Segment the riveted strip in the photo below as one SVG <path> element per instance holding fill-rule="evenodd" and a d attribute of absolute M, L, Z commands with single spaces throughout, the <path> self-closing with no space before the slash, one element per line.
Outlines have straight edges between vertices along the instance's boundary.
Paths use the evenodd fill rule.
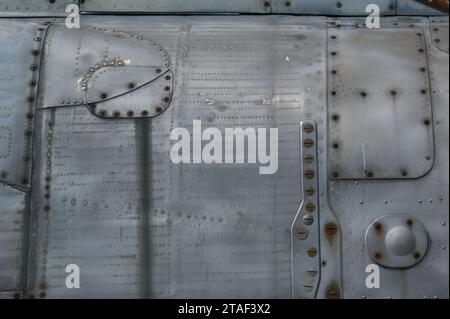
<path fill-rule="evenodd" d="M 30 78 L 28 79 L 28 91 L 26 97 L 26 105 L 27 109 L 25 113 L 25 132 L 24 130 L 25 139 L 23 156 L 22 160 L 25 168 L 22 175 L 18 176 L 0 168 L 0 182 L 6 183 L 24 191 L 28 190 L 30 188 L 32 151 L 34 122 L 34 118 L 37 100 L 42 56 L 42 52 L 44 41 L 50 22 L 45 22 L 36 29 L 31 48 L 29 54 L 32 56 L 31 63 L 28 67 L 31 74 Z"/>
<path fill-rule="evenodd" d="M 315 298 L 320 280 L 320 234 L 318 189 L 317 134 L 317 129 L 315 121 L 305 121 L 300 124 L 301 156 L 303 200 L 294 220 L 291 231 L 292 284 L 292 294 L 293 298 L 310 299 Z"/>

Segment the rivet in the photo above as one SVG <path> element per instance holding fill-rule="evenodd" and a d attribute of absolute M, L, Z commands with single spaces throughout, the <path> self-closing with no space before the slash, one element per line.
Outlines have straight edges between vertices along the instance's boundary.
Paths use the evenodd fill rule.
<path fill-rule="evenodd" d="M 29 82 L 29 86 L 31 87 L 35 87 L 37 84 L 38 83 L 34 80 L 32 80 Z"/>
<path fill-rule="evenodd" d="M 314 178 L 315 174 L 316 173 L 312 170 L 306 170 L 304 174 L 304 175 L 307 179 L 311 179 Z"/>
<path fill-rule="evenodd" d="M 369 172 L 368 171 L 367 176 L 370 178 L 374 177 L 374 173 L 373 172 Z"/>
<path fill-rule="evenodd" d="M 27 112 L 26 116 L 28 119 L 32 119 L 33 117 L 33 113 L 29 112 Z"/>
<path fill-rule="evenodd" d="M 30 95 L 27 99 L 28 104 L 29 103 L 31 103 L 35 102 L 35 97 L 31 96 Z"/>
<path fill-rule="evenodd" d="M 99 110 L 99 114 L 101 117 L 105 117 L 107 115 L 107 111 L 103 110 L 101 110 L 100 112 Z"/>
<path fill-rule="evenodd" d="M 382 225 L 379 223 L 375 223 L 374 226 L 375 231 L 380 232 L 382 229 Z"/>
<path fill-rule="evenodd" d="M 381 259 L 382 255 L 380 254 L 382 253 L 376 252 L 374 256 L 374 258 L 378 260 L 379 259 Z"/>
<path fill-rule="evenodd" d="M 40 52 L 38 49 L 32 49 L 31 52 L 32 55 L 37 56 L 41 53 Z"/>
<path fill-rule="evenodd" d="M 327 223 L 325 226 L 325 231 L 327 235 L 332 236 L 336 235 L 338 228 L 336 224 L 332 223 Z"/>
<path fill-rule="evenodd" d="M 297 227 L 295 230 L 295 235 L 298 240 L 305 240 L 308 236 L 308 232 L 306 228 L 302 227 Z"/>
<path fill-rule="evenodd" d="M 134 116 L 134 112 L 132 111 L 128 111 L 127 114 L 128 117 L 130 117 Z"/>
<path fill-rule="evenodd" d="M 307 133 L 312 133 L 314 130 L 314 126 L 312 124 L 308 123 L 304 125 L 304 131 Z"/>
<path fill-rule="evenodd" d="M 317 256 L 317 249 L 314 247 L 312 247 L 307 250 L 307 254 L 309 257 L 313 257 L 312 258 Z"/>
<path fill-rule="evenodd" d="M 29 179 L 27 179 L 29 178 L 25 176 L 21 178 L 21 181 L 23 185 L 29 184 L 28 183 Z"/>
<path fill-rule="evenodd" d="M 408 226 L 412 226 L 414 223 L 412 219 L 408 219 L 406 222 Z"/>
<path fill-rule="evenodd" d="M 306 211 L 310 212 L 310 213 L 315 211 L 316 207 L 314 203 L 310 202 L 306 204 L 305 207 Z"/>
<path fill-rule="evenodd" d="M 313 224 L 314 222 L 314 218 L 313 216 L 309 214 L 305 214 L 303 217 L 303 222 L 304 224 L 309 226 Z"/>
<path fill-rule="evenodd" d="M 8 174 L 6 171 L 1 171 L 0 174 L 0 178 L 5 179 L 7 178 Z"/>
<path fill-rule="evenodd" d="M 309 155 L 305 155 L 304 160 L 305 163 L 309 164 L 313 163 L 314 159 L 314 157 L 315 156 L 311 155 L 307 154 Z"/>
<path fill-rule="evenodd" d="M 149 112 L 145 110 L 143 111 L 142 112 L 142 116 L 146 117 L 147 116 L 149 115 Z"/>
<path fill-rule="evenodd" d="M 113 117 L 117 118 L 118 117 L 120 116 L 120 112 L 118 111 L 114 111 L 113 113 Z"/>
<path fill-rule="evenodd" d="M 173 78 L 169 75 L 168 75 L 164 78 L 167 80 L 171 80 Z"/>
<path fill-rule="evenodd" d="M 315 191 L 313 187 L 309 187 L 305 189 L 305 194 L 308 196 L 313 196 L 315 193 Z"/>
<path fill-rule="evenodd" d="M 134 89 L 135 88 L 135 84 L 133 82 L 129 82 L 131 83 L 128 83 L 128 88 L 130 89 Z"/>
<path fill-rule="evenodd" d="M 171 87 L 169 86 L 167 86 L 163 89 L 168 92 L 169 91 L 171 90 Z"/>
<path fill-rule="evenodd" d="M 421 256 L 422 255 L 418 252 L 415 252 L 413 255 L 413 256 L 415 259 L 419 259 Z"/>
<path fill-rule="evenodd" d="M 343 2 L 341 1 L 336 1 L 336 7 L 338 8 L 342 8 L 343 6 Z"/>
<path fill-rule="evenodd" d="M 38 69 L 38 65 L 36 64 L 32 64 L 34 65 L 31 65 L 30 69 L 33 71 L 39 70 Z"/>
<path fill-rule="evenodd" d="M 338 149 L 339 148 L 339 144 L 337 143 L 333 143 L 332 147 L 335 149 Z"/>
<path fill-rule="evenodd" d="M 334 121 L 338 121 L 340 117 L 339 116 L 338 114 L 333 114 L 332 117 L 333 122 Z"/>
<path fill-rule="evenodd" d="M 163 110 L 163 108 L 159 106 L 155 108 L 155 110 L 157 113 L 161 113 Z"/>
<path fill-rule="evenodd" d="M 340 297 L 340 293 L 338 289 L 334 287 L 331 287 L 326 290 L 326 298 L 329 299 L 339 299 Z"/>
<path fill-rule="evenodd" d="M 101 93 L 100 97 L 102 98 L 100 99 L 105 99 L 109 96 L 108 95 L 107 93 Z"/>
<path fill-rule="evenodd" d="M 167 103 L 170 102 L 170 98 L 168 97 L 166 97 L 162 100 Z"/>
<path fill-rule="evenodd" d="M 310 148 L 314 146 L 314 141 L 311 139 L 307 139 L 304 141 L 304 145 L 306 148 Z"/>
<path fill-rule="evenodd" d="M 339 173 L 337 172 L 333 172 L 332 176 L 333 174 L 333 178 L 338 178 L 339 177 Z"/>
<path fill-rule="evenodd" d="M 362 97 L 367 97 L 368 93 L 365 91 L 361 91 L 360 94 Z"/>

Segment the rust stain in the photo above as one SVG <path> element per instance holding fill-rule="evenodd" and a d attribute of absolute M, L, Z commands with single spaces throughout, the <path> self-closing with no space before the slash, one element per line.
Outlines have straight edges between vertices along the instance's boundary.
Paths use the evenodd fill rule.
<path fill-rule="evenodd" d="M 331 282 L 327 288 L 326 291 L 326 298 L 329 299 L 340 299 L 340 290 L 338 284 L 335 282 Z"/>

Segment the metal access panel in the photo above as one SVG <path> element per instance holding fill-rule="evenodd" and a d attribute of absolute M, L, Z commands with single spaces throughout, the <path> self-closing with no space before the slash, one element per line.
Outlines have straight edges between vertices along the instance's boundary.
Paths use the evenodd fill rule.
<path fill-rule="evenodd" d="M 173 13 L 183 12 L 212 13 L 228 12 L 245 13 L 270 13 L 270 1 L 260 0 L 186 0 L 182 1 L 176 0 L 136 0 L 132 1 L 112 0 L 86 0 L 81 2 L 81 10 L 91 12 L 150 12 Z"/>
<path fill-rule="evenodd" d="M 272 0 L 272 13 L 304 14 L 338 15 L 358 16 L 367 16 L 366 7 L 371 4 L 375 4 L 379 6 L 381 15 L 396 15 L 396 0 L 342 0 L 338 1 L 334 0 L 324 0 L 320 1 L 316 0 Z"/>
<path fill-rule="evenodd" d="M 366 29 L 346 30 L 330 30 L 329 51 L 329 63 L 330 177 L 342 179 L 387 178 L 416 178 L 424 175 L 432 168 L 434 156 L 433 124 L 425 38 L 421 29 L 388 29 L 370 30 Z"/>
<path fill-rule="evenodd" d="M 66 15 L 65 11 L 67 6 L 70 4 L 78 4 L 78 0 L 57 0 L 53 1 L 45 0 L 2 0 L 0 3 L 0 16 L 46 16 L 44 15 L 53 16 L 62 16 Z"/>

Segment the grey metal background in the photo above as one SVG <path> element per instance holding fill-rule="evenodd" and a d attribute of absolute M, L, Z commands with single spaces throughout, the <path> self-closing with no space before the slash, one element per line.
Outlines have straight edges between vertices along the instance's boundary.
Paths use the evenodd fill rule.
<path fill-rule="evenodd" d="M 422 30 L 426 41 L 431 83 L 435 153 L 435 161 L 431 172 L 422 178 L 413 180 L 328 181 L 328 153 L 327 74 L 329 32 L 327 28 L 333 22 L 353 28 L 362 20 L 272 16 L 261 17 L 83 17 L 82 24 L 116 29 L 140 35 L 161 44 L 167 51 L 173 66 L 175 85 L 173 103 L 166 112 L 152 120 L 107 120 L 94 117 L 86 106 L 62 107 L 37 111 L 35 126 L 34 165 L 31 210 L 27 210 L 26 194 L 4 186 L 0 189 L 2 228 L 2 259 L 0 268 L 2 291 L 21 291 L 27 280 L 27 296 L 42 297 L 289 297 L 291 292 L 290 226 L 302 200 L 302 172 L 300 167 L 299 122 L 310 119 L 317 122 L 321 232 L 326 224 L 339 221 L 339 232 L 334 239 L 321 234 L 320 259 L 323 263 L 318 298 L 325 298 L 330 287 L 338 287 L 342 296 L 347 298 L 372 297 L 448 297 L 448 54 L 433 39 L 448 35 L 448 19 L 404 18 L 385 19 L 382 25 L 405 33 L 404 29 Z M 168 159 L 170 130 L 176 127 L 190 127 L 193 119 L 202 119 L 204 127 L 279 127 L 279 173 L 271 176 L 259 175 L 257 165 L 174 165 Z M 381 215 L 412 214 L 421 221 L 429 232 L 432 241 L 429 254 L 415 267 L 401 272 L 382 269 L 382 289 L 366 290 L 364 267 L 372 262 L 364 247 L 364 233 L 371 222 Z M 71 262 L 81 266 L 81 290 L 65 289 L 65 266 Z M 65 46 L 50 46 L 46 50 L 64 52 Z M 28 277 L 23 274 L 26 264 L 23 256 L 28 252 Z M 364 54 L 364 49 L 355 41 L 354 50 Z M 29 236 L 30 240 L 28 249 L 22 246 Z M 29 230 L 27 226 L 27 215 L 31 215 Z"/>
<path fill-rule="evenodd" d="M 308 14 L 356 16 L 366 16 L 365 9 L 368 4 L 379 4 L 382 15 L 441 15 L 439 11 L 424 6 L 412 0 L 295 0 L 125 0 L 87 0 L 83 1 L 73 0 L 56 0 L 53 4 L 46 0 L 0 0 L 0 16 L 66 16 L 65 9 L 68 4 L 79 4 L 82 11 L 89 13 L 96 12 L 109 12 L 113 13 L 122 12 L 132 13 L 136 12 L 145 13 L 242 13 L 265 14 L 269 13 L 298 14 Z"/>
<path fill-rule="evenodd" d="M 33 23 L 22 23 L 14 21 L 1 21 L 0 30 L 1 45 L 0 50 L 0 149 L 0 181 L 24 190 L 30 186 L 31 172 L 31 147 L 33 128 L 33 111 L 37 93 L 37 84 L 40 59 L 32 54 L 32 50 L 41 50 L 40 41 L 35 41 L 40 37 L 42 32 L 38 31 L 39 24 Z M 31 81 L 35 81 L 35 85 L 30 85 Z M 36 66 L 36 70 L 31 69 Z"/>

